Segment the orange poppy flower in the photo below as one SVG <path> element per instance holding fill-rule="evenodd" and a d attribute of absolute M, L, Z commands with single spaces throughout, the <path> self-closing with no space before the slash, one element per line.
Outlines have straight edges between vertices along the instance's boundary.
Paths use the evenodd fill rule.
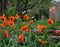
<path fill-rule="evenodd" d="M 42 28 L 40 24 L 38 24 L 38 32 L 42 32 Z"/>
<path fill-rule="evenodd" d="M 9 20 L 14 21 L 14 16 L 9 16 Z"/>
<path fill-rule="evenodd" d="M 23 27 L 19 30 L 23 31 L 26 30 L 26 29 L 27 28 Z"/>
<path fill-rule="evenodd" d="M 46 44 L 48 42 L 43 41 L 42 39 L 38 39 L 38 40 L 41 44 L 42 45 Z"/>
<path fill-rule="evenodd" d="M 46 29 L 47 27 L 43 25 L 41 25 L 42 30 L 43 29 Z"/>
<path fill-rule="evenodd" d="M 33 22 L 33 20 L 30 20 L 30 26 Z"/>
<path fill-rule="evenodd" d="M 24 41 L 24 35 L 22 34 L 21 33 L 18 37 L 18 42 L 21 43 Z"/>
<path fill-rule="evenodd" d="M 24 20 L 28 20 L 28 15 L 24 14 L 26 15 L 23 16 Z"/>
<path fill-rule="evenodd" d="M 8 31 L 6 29 L 4 32 L 4 37 L 7 38 L 8 38 L 9 34 L 8 36 Z"/>
<path fill-rule="evenodd" d="M 41 25 L 39 23 L 37 27 L 39 28 L 37 29 L 42 29 Z"/>
<path fill-rule="evenodd" d="M 21 17 L 17 14 L 16 13 L 15 19 L 19 19 Z"/>
<path fill-rule="evenodd" d="M 38 31 L 39 33 L 42 32 L 42 31 L 43 30 L 38 28 Z"/>
<path fill-rule="evenodd" d="M 26 23 L 27 22 L 23 22 L 23 23 L 22 27 L 26 27 L 27 28 L 28 27 Z"/>
<path fill-rule="evenodd" d="M 27 29 L 28 27 L 26 23 L 24 21 L 23 24 L 20 30 L 21 31 L 23 31 Z"/>
<path fill-rule="evenodd" d="M 11 28 L 14 24 L 14 21 L 10 21 L 9 19 L 8 23 L 10 26 Z"/>
<path fill-rule="evenodd" d="M 27 25 L 23 25 L 25 26 L 22 26 L 21 31 L 23 31 L 27 29 Z"/>
<path fill-rule="evenodd" d="M 14 22 L 10 22 L 10 26 L 13 26 L 14 24 Z"/>
<path fill-rule="evenodd" d="M 53 24 L 53 20 L 52 19 L 48 19 L 48 24 L 51 25 Z"/>
<path fill-rule="evenodd" d="M 5 27 L 7 26 L 7 21 L 5 21 L 1 24 Z"/>

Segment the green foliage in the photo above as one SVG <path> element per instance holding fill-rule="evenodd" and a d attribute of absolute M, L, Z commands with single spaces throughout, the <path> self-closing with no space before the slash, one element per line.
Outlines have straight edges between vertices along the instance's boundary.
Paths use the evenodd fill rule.
<path fill-rule="evenodd" d="M 35 34 L 38 32 L 34 33 L 34 31 L 32 31 L 29 33 L 25 31 L 23 32 L 20 31 L 20 29 L 22 26 L 23 21 L 20 19 L 18 19 L 15 23 L 14 27 L 15 25 L 15 29 L 14 30 L 8 26 L 5 28 L 0 28 L 0 30 L 3 32 L 0 32 L 0 39 L 1 37 L 0 42 L 0 46 L 5 47 L 5 46 L 10 47 L 53 47 L 60 46 L 60 44 L 59 46 L 60 42 L 56 43 L 55 43 L 53 39 L 51 40 L 52 39 L 48 37 L 49 33 L 48 35 L 49 27 L 49 25 L 47 23 L 47 19 L 45 19 L 42 21 L 35 21 L 31 26 L 28 21 L 25 21 L 31 30 L 36 29 L 38 24 L 45 25 L 48 27 L 46 28 L 48 29 L 44 30 L 43 35 L 44 36 L 40 35 Z M 20 34 L 23 33 L 25 37 L 25 39 L 23 43 L 18 43 L 17 39 L 19 34 Z M 4 31 L 4 30 L 8 30 L 9 36 L 9 38 L 5 39 L 3 35 Z M 39 38 L 47 42 L 48 43 L 44 45 L 40 45 L 42 44 L 38 41 L 38 37 Z M 54 23 L 53 27 L 56 27 L 56 29 L 58 25 L 59 27 L 60 23 Z M 1 21 L 0 20 L 0 22 L 1 22 Z M 53 43 L 53 44 L 52 45 L 52 43 Z"/>
<path fill-rule="evenodd" d="M 15 15 L 16 13 L 16 8 L 14 7 L 10 7 L 10 8 L 6 13 L 7 16 Z"/>
<path fill-rule="evenodd" d="M 10 0 L 10 1 L 13 7 L 14 6 L 15 6 L 17 1 L 18 0 Z"/>

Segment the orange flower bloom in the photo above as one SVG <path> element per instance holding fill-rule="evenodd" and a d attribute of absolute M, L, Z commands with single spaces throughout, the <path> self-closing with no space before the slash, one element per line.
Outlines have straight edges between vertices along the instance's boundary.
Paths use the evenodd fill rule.
<path fill-rule="evenodd" d="M 15 19 L 19 19 L 21 17 L 17 14 L 16 13 Z"/>
<path fill-rule="evenodd" d="M 14 22 L 10 22 L 10 26 L 13 26 L 14 24 Z"/>
<path fill-rule="evenodd" d="M 33 22 L 33 20 L 30 20 L 30 26 Z"/>
<path fill-rule="evenodd" d="M 23 24 L 20 30 L 23 31 L 27 29 L 28 27 L 26 23 L 24 21 Z"/>
<path fill-rule="evenodd" d="M 38 24 L 38 32 L 42 32 L 42 28 L 40 24 Z"/>
<path fill-rule="evenodd" d="M 21 43 L 24 41 L 24 35 L 22 34 L 21 33 L 18 37 L 18 42 Z"/>
<path fill-rule="evenodd" d="M 14 21 L 14 16 L 9 16 L 9 20 Z"/>
<path fill-rule="evenodd" d="M 53 20 L 52 19 L 48 19 L 48 24 L 51 25 L 53 24 Z"/>
<path fill-rule="evenodd" d="M 27 28 L 23 27 L 19 30 L 23 31 L 26 30 L 26 29 Z"/>
<path fill-rule="evenodd" d="M 28 15 L 24 14 L 26 15 L 23 16 L 24 20 L 28 20 Z"/>
<path fill-rule="evenodd" d="M 11 27 L 14 25 L 14 21 L 9 20 L 8 23 Z"/>
<path fill-rule="evenodd" d="M 23 25 L 25 26 L 22 26 L 21 31 L 23 31 L 27 29 L 27 25 Z"/>
<path fill-rule="evenodd" d="M 42 39 L 38 39 L 38 40 L 41 44 L 42 45 L 46 44 L 48 42 L 43 41 Z"/>
<path fill-rule="evenodd" d="M 9 34 L 8 36 L 8 31 L 6 29 L 4 32 L 4 37 L 7 38 L 8 38 Z"/>
<path fill-rule="evenodd" d="M 42 29 L 48 28 L 46 26 L 42 25 L 41 26 Z"/>
<path fill-rule="evenodd" d="M 7 25 L 7 21 L 5 21 L 2 23 L 5 28 Z"/>
<path fill-rule="evenodd" d="M 38 29 L 42 29 L 41 25 L 39 23 L 38 25 Z"/>
<path fill-rule="evenodd" d="M 22 26 L 25 27 L 27 29 L 28 26 L 26 24 L 24 25 Z"/>
<path fill-rule="evenodd" d="M 43 29 L 48 28 L 46 26 L 38 24 L 38 32 L 42 32 Z"/>
<path fill-rule="evenodd" d="M 41 31 L 42 33 L 42 29 L 38 29 L 39 34 Z"/>

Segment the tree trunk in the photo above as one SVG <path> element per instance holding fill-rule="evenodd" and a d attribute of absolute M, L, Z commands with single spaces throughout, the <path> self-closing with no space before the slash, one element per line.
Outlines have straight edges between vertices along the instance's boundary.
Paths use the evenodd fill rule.
<path fill-rule="evenodd" d="M 19 15 L 22 15 L 20 3 L 20 0 L 17 0 L 16 10 Z"/>
<path fill-rule="evenodd" d="M 8 9 L 8 1 L 10 0 L 3 0 L 3 13 L 5 13 Z"/>
<path fill-rule="evenodd" d="M 2 0 L 0 0 L 0 16 L 2 13 Z"/>

